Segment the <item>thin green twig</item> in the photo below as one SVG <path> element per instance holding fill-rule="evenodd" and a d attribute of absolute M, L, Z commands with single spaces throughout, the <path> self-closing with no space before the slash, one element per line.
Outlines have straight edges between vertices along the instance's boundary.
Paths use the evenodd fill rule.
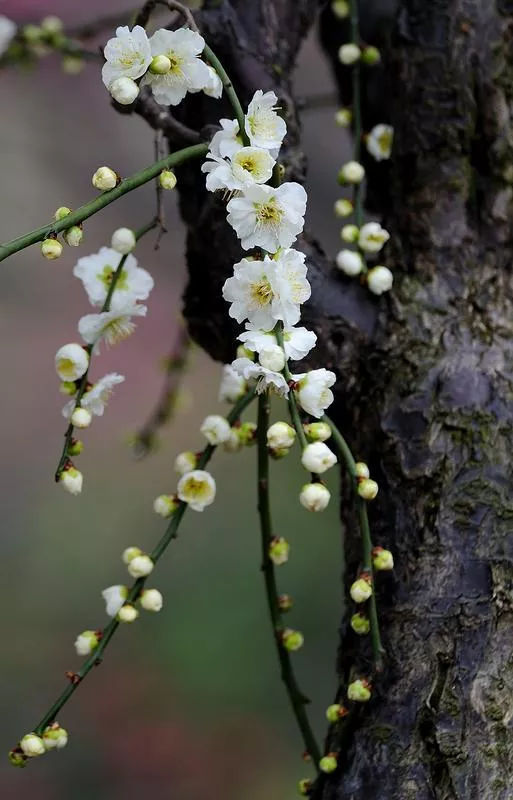
<path fill-rule="evenodd" d="M 308 444 L 300 416 L 296 398 L 292 387 L 290 387 L 288 397 L 288 402 L 291 419 L 301 445 L 303 450 Z M 275 327 L 274 331 L 278 344 L 285 353 L 284 346 L 283 323 L 279 321 Z M 293 379 L 288 365 L 288 361 L 286 360 L 283 374 L 290 386 Z"/>
<path fill-rule="evenodd" d="M 208 62 L 219 75 L 227 96 L 233 108 L 239 127 L 239 133 L 243 141 L 244 145 L 249 145 L 249 140 L 245 128 L 245 119 L 243 109 L 237 94 L 229 77 L 221 63 L 209 46 L 206 44 L 203 52 Z"/>

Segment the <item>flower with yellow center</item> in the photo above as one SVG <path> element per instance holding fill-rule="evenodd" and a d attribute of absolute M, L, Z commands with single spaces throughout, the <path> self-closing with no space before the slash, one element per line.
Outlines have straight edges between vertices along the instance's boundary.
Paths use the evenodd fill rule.
<path fill-rule="evenodd" d="M 249 105 L 245 120 L 245 130 L 252 146 L 270 150 L 275 156 L 281 145 L 286 132 L 286 123 L 276 112 L 277 95 L 271 91 L 265 93 L 261 90 L 257 90 Z"/>
<path fill-rule="evenodd" d="M 182 476 L 177 485 L 177 494 L 179 499 L 187 503 L 192 510 L 201 512 L 209 505 L 214 502 L 216 491 L 216 485 L 214 479 L 207 471 L 201 470 L 194 470 Z"/>
<path fill-rule="evenodd" d="M 57 373 L 62 381 L 70 382 L 74 382 L 83 376 L 87 370 L 89 365 L 89 358 L 88 354 L 80 344 L 72 343 L 65 345 L 58 350 L 55 356 L 55 365 Z"/>
<path fill-rule="evenodd" d="M 81 280 L 90 302 L 94 306 L 102 305 L 105 301 L 115 273 L 120 263 L 122 256 L 112 248 L 102 247 L 98 253 L 80 258 L 74 268 L 73 275 Z M 152 276 L 145 270 L 139 267 L 136 258 L 130 253 L 125 259 L 111 299 L 111 308 L 139 300 L 144 300 L 149 296 L 154 284 Z"/>
<path fill-rule="evenodd" d="M 146 316 L 147 306 L 131 303 L 127 303 L 111 311 L 86 315 L 79 320 L 78 331 L 86 343 L 95 345 L 94 351 L 98 352 L 100 342 L 103 338 L 109 347 L 129 337 L 135 328 L 135 324 L 131 321 L 133 316 Z"/>
<path fill-rule="evenodd" d="M 131 32 L 128 26 L 116 28 L 116 37 L 109 40 L 104 49 L 104 54 L 106 61 L 102 69 L 102 79 L 105 86 L 109 89 L 117 79 L 122 78 L 136 79 L 142 76 L 148 68 L 152 60 L 151 55 L 150 43 L 143 27 L 135 26 Z"/>
<path fill-rule="evenodd" d="M 224 190 L 235 191 L 244 189 L 253 184 L 263 184 L 271 178 L 275 162 L 271 155 L 266 151 L 258 148 L 244 147 L 233 154 L 231 161 L 223 159 L 210 152 L 208 156 L 208 160 L 203 163 L 201 168 L 203 172 L 207 173 L 206 186 L 209 191 Z"/>
<path fill-rule="evenodd" d="M 275 253 L 281 248 L 289 248 L 303 229 L 306 204 L 306 192 L 300 184 L 288 181 L 277 188 L 266 185 L 250 185 L 239 196 L 232 198 L 227 205 L 227 219 L 241 241 L 242 248 L 248 250 L 254 247 L 260 247 L 270 253 Z"/>
<path fill-rule="evenodd" d="M 384 124 L 377 124 L 370 132 L 366 140 L 366 147 L 368 151 L 377 161 L 386 160 L 390 158 L 393 144 L 394 135 L 394 131 L 392 127 Z"/>

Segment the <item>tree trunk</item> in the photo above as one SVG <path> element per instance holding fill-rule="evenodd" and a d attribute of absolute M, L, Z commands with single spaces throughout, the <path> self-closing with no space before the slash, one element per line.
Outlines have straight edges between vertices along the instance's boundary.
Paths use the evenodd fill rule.
<path fill-rule="evenodd" d="M 304 322 L 320 335 L 310 366 L 328 366 L 338 373 L 338 392 L 332 412 L 358 457 L 368 462 L 381 487 L 377 500 L 369 506 L 374 542 L 392 549 L 397 564 L 393 576 L 378 579 L 378 599 L 387 664 L 370 701 L 348 726 L 330 730 L 326 750 L 339 752 L 339 769 L 315 783 L 313 794 L 317 800 L 508 800 L 513 796 L 513 500 L 510 459 L 513 412 L 513 309 L 511 299 L 513 140 L 511 121 L 513 105 L 512 0 L 402 0 L 395 16 L 379 73 L 388 116 L 396 131 L 392 164 L 369 181 L 375 208 L 386 201 L 386 226 L 393 235 L 388 250 L 396 280 L 390 297 L 373 298 L 365 288 L 339 274 L 307 233 L 299 245 L 308 254 L 312 297 L 305 309 Z M 208 40 L 226 65 L 245 104 L 257 88 L 275 88 L 285 112 L 290 135 L 284 155 L 288 179 L 304 179 L 296 111 L 289 80 L 298 47 L 319 6 L 316 0 L 227 0 L 209 3 L 196 17 Z M 179 176 L 182 210 L 188 229 L 189 282 L 184 309 L 193 336 L 215 358 L 228 362 L 233 356 L 235 331 L 221 296 L 221 287 L 241 253 L 220 199 L 206 193 L 197 167 L 184 166 Z M 365 638 L 355 636 L 344 620 L 337 668 L 344 688 L 350 676 L 370 674 L 370 652 Z M 194 95 L 184 105 L 182 121 L 197 130 L 219 118 L 219 105 Z M 357 528 L 349 518 L 346 546 L 348 585 L 355 577 L 361 554 Z M 335 24 L 324 16 L 323 41 L 331 56 L 342 42 L 326 35 L 326 26 Z M 151 117 L 150 100 L 142 98 L 138 112 Z M 385 193 L 375 185 L 386 173 L 391 176 Z"/>

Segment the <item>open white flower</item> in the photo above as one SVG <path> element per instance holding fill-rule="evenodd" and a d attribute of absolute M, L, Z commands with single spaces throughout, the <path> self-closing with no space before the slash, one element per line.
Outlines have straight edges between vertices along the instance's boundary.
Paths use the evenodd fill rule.
<path fill-rule="evenodd" d="M 104 303 L 114 275 L 123 256 L 111 248 L 102 247 L 98 253 L 80 258 L 74 268 L 73 273 L 75 277 L 79 278 L 82 282 L 92 305 L 97 306 Z M 111 309 L 128 302 L 147 299 L 154 285 L 153 277 L 145 270 L 139 267 L 136 258 L 131 254 L 126 257 L 111 300 Z"/>
<path fill-rule="evenodd" d="M 124 604 L 128 597 L 128 587 L 121 585 L 113 585 L 103 590 L 101 594 L 106 603 L 106 612 L 108 616 L 115 617 L 120 609 Z"/>
<path fill-rule="evenodd" d="M 299 360 L 305 357 L 315 345 L 317 337 L 315 333 L 303 327 L 292 327 L 283 331 L 284 347 L 286 359 Z M 246 326 L 247 330 L 238 336 L 239 340 L 244 343 L 245 347 L 250 351 L 259 353 L 273 345 L 276 341 L 275 334 L 271 331 L 264 331 L 260 329 L 254 329 L 247 324 Z"/>
<path fill-rule="evenodd" d="M 116 373 L 109 373 L 97 381 L 83 396 L 81 402 L 81 406 L 89 411 L 93 414 L 98 416 L 102 416 L 115 386 L 124 381 L 125 377 Z"/>
<path fill-rule="evenodd" d="M 12 20 L 5 16 L 0 15 L 0 56 L 2 56 L 7 50 L 17 31 L 17 25 Z"/>
<path fill-rule="evenodd" d="M 222 158 L 230 158 L 239 150 L 243 147 L 243 143 L 242 138 L 239 133 L 239 126 L 236 120 L 221 119 L 220 124 L 222 129 L 215 133 L 210 143 L 210 153 L 214 156 Z"/>
<path fill-rule="evenodd" d="M 246 383 L 243 377 L 234 370 L 231 364 L 223 365 L 223 372 L 219 392 L 219 402 L 225 402 L 234 403 L 243 396 L 246 390 Z"/>
<path fill-rule="evenodd" d="M 292 375 L 293 380 L 297 382 L 296 392 L 298 401 L 304 411 L 312 416 L 319 418 L 323 416 L 325 409 L 332 403 L 334 398 L 330 388 L 336 381 L 336 377 L 334 373 L 328 370 L 321 368 L 299 375 Z"/>
<path fill-rule="evenodd" d="M 265 93 L 261 90 L 257 90 L 250 103 L 245 118 L 245 129 L 252 146 L 258 147 L 277 152 L 280 148 L 286 132 L 286 123 L 276 112 L 277 95 L 271 91 Z"/>
<path fill-rule="evenodd" d="M 205 436 L 209 444 L 216 446 L 221 444 L 229 440 L 231 435 L 231 427 L 228 421 L 223 417 L 219 415 L 209 415 L 204 420 L 200 428 L 201 433 Z"/>
<path fill-rule="evenodd" d="M 205 47 L 205 41 L 199 33 L 185 28 L 181 28 L 173 31 L 162 29 L 156 31 L 150 39 L 151 53 L 153 57 L 161 55 L 165 55 L 171 63 L 171 69 L 166 74 L 156 74 L 149 71 L 143 77 L 141 85 L 149 84 L 157 102 L 164 105 L 178 105 L 184 98 L 188 92 L 197 92 L 203 89 L 212 87 L 212 80 L 209 68 L 199 57 Z"/>
<path fill-rule="evenodd" d="M 390 158 L 393 144 L 394 130 L 391 126 L 384 124 L 377 124 L 370 132 L 366 140 L 366 147 L 369 153 L 378 161 L 386 160 Z"/>
<path fill-rule="evenodd" d="M 78 331 L 86 343 L 95 345 L 94 352 L 98 352 L 100 340 L 104 338 L 108 346 L 114 345 L 128 337 L 135 330 L 135 323 L 131 321 L 133 316 L 145 316 L 147 312 L 147 306 L 131 303 L 127 303 L 110 311 L 86 315 L 79 320 Z"/>
<path fill-rule="evenodd" d="M 205 94 L 218 100 L 222 95 L 223 89 L 223 85 L 221 80 L 217 72 L 209 65 L 207 65 L 208 75 L 208 81 L 203 88 Z"/>
<path fill-rule="evenodd" d="M 177 487 L 177 494 L 180 500 L 187 503 L 191 509 L 199 512 L 203 511 L 205 507 L 213 503 L 216 495 L 216 485 L 214 479 L 207 471 L 201 470 L 195 470 L 184 475 L 179 481 Z"/>
<path fill-rule="evenodd" d="M 303 229 L 306 206 L 306 192 L 300 184 L 293 182 L 287 182 L 276 188 L 266 185 L 251 185 L 239 196 L 232 198 L 227 205 L 227 219 L 241 241 L 242 248 L 246 250 L 256 247 L 260 247 L 274 254 L 278 249 L 290 247 Z"/>
<path fill-rule="evenodd" d="M 285 378 L 280 373 L 267 369 L 261 365 L 246 358 L 238 358 L 232 364 L 233 369 L 249 381 L 253 379 L 256 380 L 256 392 L 259 394 L 268 389 L 270 389 L 279 396 L 287 396 L 289 388 Z"/>
<path fill-rule="evenodd" d="M 55 356 L 55 365 L 57 373 L 62 381 L 70 382 L 75 381 L 82 377 L 88 369 L 89 363 L 89 355 L 81 345 L 74 343 L 70 343 L 60 347 Z"/>
<path fill-rule="evenodd" d="M 390 234 L 377 222 L 369 222 L 362 226 L 360 231 L 358 243 L 361 250 L 370 253 L 376 253 L 380 251 L 385 243 L 389 240 Z"/>
<path fill-rule="evenodd" d="M 106 61 L 102 69 L 102 80 L 108 90 L 115 80 L 122 77 L 134 79 L 141 77 L 147 70 L 151 61 L 151 50 L 149 41 L 144 28 L 136 25 L 131 32 L 128 26 L 116 28 L 116 37 L 109 40 L 104 49 L 104 54 Z"/>
<path fill-rule="evenodd" d="M 242 190 L 254 184 L 263 184 L 271 178 L 275 161 L 267 151 L 258 148 L 248 147 L 243 147 L 233 154 L 231 161 L 225 160 L 211 153 L 207 154 L 209 160 L 205 161 L 200 169 L 207 174 L 206 186 L 209 191 L 223 190 L 227 189 L 231 191 Z"/>

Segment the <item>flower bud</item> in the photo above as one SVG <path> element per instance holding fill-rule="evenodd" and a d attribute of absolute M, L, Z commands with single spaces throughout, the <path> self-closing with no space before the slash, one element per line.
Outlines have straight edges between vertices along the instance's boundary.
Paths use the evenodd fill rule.
<path fill-rule="evenodd" d="M 74 395 L 76 391 L 75 381 L 81 378 L 87 371 L 89 364 L 89 356 L 86 350 L 80 344 L 74 343 L 70 343 L 60 347 L 55 356 L 55 366 L 57 373 L 61 380 L 71 384 L 72 390 L 69 394 Z"/>
<path fill-rule="evenodd" d="M 75 225 L 64 231 L 63 236 L 65 241 L 68 246 L 75 247 L 79 246 L 82 242 L 83 238 L 83 231 L 81 225 Z"/>
<path fill-rule="evenodd" d="M 293 603 L 292 598 L 287 594 L 280 594 L 278 597 L 278 604 L 279 610 L 283 613 L 285 613 L 292 609 Z"/>
<path fill-rule="evenodd" d="M 348 715 L 348 710 L 339 704 L 331 704 L 326 710 L 326 717 L 328 721 L 332 724 L 336 723 L 341 719 Z"/>
<path fill-rule="evenodd" d="M 84 429 L 90 426 L 92 419 L 92 414 L 87 409 L 80 407 L 76 407 L 72 414 L 70 421 L 72 425 L 80 429 Z"/>
<path fill-rule="evenodd" d="M 361 255 L 357 252 L 346 249 L 339 251 L 336 257 L 336 266 L 348 276 L 353 277 L 361 273 L 363 269 L 364 263 Z"/>
<path fill-rule="evenodd" d="M 83 485 L 83 474 L 73 466 L 68 466 L 60 474 L 59 480 L 63 487 L 70 493 L 75 496 L 81 493 Z"/>
<path fill-rule="evenodd" d="M 281 372 L 285 365 L 285 356 L 282 348 L 277 345 L 271 346 L 264 349 L 259 353 L 259 363 L 266 369 L 268 369 L 274 372 Z"/>
<path fill-rule="evenodd" d="M 229 422 L 223 417 L 219 415 L 209 415 L 204 420 L 200 427 L 200 431 L 211 445 L 216 446 L 228 441 L 231 435 L 231 428 Z"/>
<path fill-rule="evenodd" d="M 351 224 L 343 227 L 340 234 L 342 240 L 347 243 L 355 243 L 359 238 L 360 233 L 359 228 L 355 225 Z"/>
<path fill-rule="evenodd" d="M 175 512 L 178 507 L 179 503 L 174 495 L 164 495 L 164 494 L 157 497 L 154 502 L 153 508 L 156 513 L 164 518 L 169 518 Z"/>
<path fill-rule="evenodd" d="M 348 128 L 351 124 L 353 115 L 351 110 L 347 108 L 343 108 L 338 110 L 335 114 L 335 121 L 338 126 L 344 128 Z"/>
<path fill-rule="evenodd" d="M 377 482 L 371 479 L 362 479 L 358 484 L 357 490 L 360 497 L 368 501 L 373 500 L 377 496 L 379 488 Z"/>
<path fill-rule="evenodd" d="M 138 618 L 139 614 L 138 610 L 133 606 L 129 604 L 125 604 L 117 613 L 117 620 L 121 623 L 132 623 Z"/>
<path fill-rule="evenodd" d="M 267 432 L 267 446 L 273 450 L 292 447 L 295 441 L 296 435 L 295 430 L 289 425 L 283 421 L 279 421 L 270 426 Z"/>
<path fill-rule="evenodd" d="M 136 82 L 130 78 L 126 77 L 119 77 L 109 86 L 109 92 L 115 101 L 122 105 L 131 105 L 139 95 L 139 88 Z"/>
<path fill-rule="evenodd" d="M 319 762 L 319 768 L 322 772 L 326 773 L 330 773 L 335 771 L 337 767 L 337 761 L 336 754 L 330 753 L 322 758 Z"/>
<path fill-rule="evenodd" d="M 355 702 L 367 702 L 371 697 L 371 685 L 364 679 L 358 679 L 349 684 L 347 694 L 349 700 Z"/>
<path fill-rule="evenodd" d="M 274 537 L 270 542 L 268 554 L 271 561 L 277 566 L 282 565 L 288 561 L 290 546 L 288 542 L 282 537 Z"/>
<path fill-rule="evenodd" d="M 138 556 L 143 555 L 143 551 L 139 548 L 135 546 L 130 546 L 123 551 L 122 556 L 122 560 L 124 564 L 129 565 L 132 560 Z"/>
<path fill-rule="evenodd" d="M 60 749 L 64 748 L 68 742 L 68 732 L 56 722 L 54 722 L 45 729 L 42 737 L 45 750 Z"/>
<path fill-rule="evenodd" d="M 348 200 L 344 198 L 340 198 L 335 201 L 334 208 L 335 217 L 344 218 L 349 216 L 353 213 L 354 209 L 353 204 Z"/>
<path fill-rule="evenodd" d="M 63 251 L 63 247 L 61 243 L 55 238 L 49 237 L 41 242 L 41 252 L 44 257 L 49 260 L 54 260 L 60 257 Z"/>
<path fill-rule="evenodd" d="M 131 576 L 135 578 L 139 578 L 148 576 L 153 571 L 154 563 L 148 555 L 142 554 L 131 559 L 128 565 L 128 571 Z"/>
<path fill-rule="evenodd" d="M 229 439 L 223 443 L 223 449 L 228 453 L 235 453 L 239 452 L 244 447 L 239 437 L 237 428 L 233 427 L 232 426 Z"/>
<path fill-rule="evenodd" d="M 350 8 L 348 0 L 332 0 L 331 9 L 334 15 L 339 19 L 344 19 L 348 17 L 350 13 Z"/>
<path fill-rule="evenodd" d="M 152 612 L 158 612 L 162 609 L 163 603 L 163 596 L 157 589 L 145 589 L 140 596 L 140 602 L 143 609 Z"/>
<path fill-rule="evenodd" d="M 380 252 L 386 242 L 390 239 L 390 235 L 387 230 L 382 227 L 378 222 L 371 222 L 364 224 L 359 232 L 358 243 L 361 250 L 367 253 L 375 254 Z"/>
<path fill-rule="evenodd" d="M 388 550 L 381 547 L 375 547 L 372 552 L 374 569 L 378 571 L 389 571 L 394 569 L 394 561 L 392 553 Z"/>
<path fill-rule="evenodd" d="M 305 447 L 301 458 L 301 462 L 305 469 L 313 473 L 322 474 L 337 462 L 336 455 L 322 442 L 314 442 Z"/>
<path fill-rule="evenodd" d="M 358 162 L 354 161 L 350 161 L 343 165 L 338 174 L 338 182 L 341 184 L 359 184 L 365 176 L 365 171 L 363 166 Z"/>
<path fill-rule="evenodd" d="M 358 604 L 364 603 L 372 596 L 373 592 L 372 586 L 370 578 L 359 577 L 350 587 L 350 595 L 353 601 Z"/>
<path fill-rule="evenodd" d="M 149 66 L 149 71 L 154 74 L 160 75 L 164 75 L 168 73 L 171 69 L 172 64 L 170 59 L 164 54 L 154 56 Z"/>
<path fill-rule="evenodd" d="M 163 170 L 160 174 L 159 179 L 159 183 L 162 189 L 171 190 L 176 187 L 177 181 L 176 176 L 174 172 L 170 170 Z"/>
<path fill-rule="evenodd" d="M 45 34 L 52 35 L 62 32 L 64 26 L 62 20 L 56 16 L 46 16 L 41 22 L 41 28 Z"/>
<path fill-rule="evenodd" d="M 73 212 L 70 208 L 66 207 L 62 206 L 64 207 L 60 207 L 55 211 L 54 216 L 55 221 L 59 221 Z"/>
<path fill-rule="evenodd" d="M 94 187 L 101 191 L 108 191 L 114 188 L 119 183 L 119 179 L 116 173 L 110 168 L 106 166 L 99 167 L 92 177 L 92 183 Z"/>
<path fill-rule="evenodd" d="M 393 273 L 386 267 L 381 265 L 372 268 L 367 275 L 367 284 L 370 291 L 378 296 L 390 290 L 393 284 Z"/>
<path fill-rule="evenodd" d="M 303 796 L 307 796 L 310 794 L 312 786 L 312 781 L 309 779 L 303 779 L 298 782 L 298 791 L 299 795 Z"/>
<path fill-rule="evenodd" d="M 307 437 L 311 442 L 319 441 L 323 442 L 329 439 L 332 433 L 331 428 L 326 422 L 316 422 L 303 425 Z"/>
<path fill-rule="evenodd" d="M 19 748 L 11 750 L 8 755 L 9 761 L 12 766 L 23 768 L 23 767 L 27 766 L 27 758 Z"/>
<path fill-rule="evenodd" d="M 111 240 L 111 248 L 122 255 L 128 255 L 136 246 L 136 238 L 134 232 L 130 229 L 124 227 L 116 230 L 113 234 Z"/>
<path fill-rule="evenodd" d="M 365 635 L 369 633 L 370 629 L 370 622 L 368 618 L 362 613 L 357 613 L 352 616 L 350 622 L 351 627 L 356 634 L 361 635 Z"/>
<path fill-rule="evenodd" d="M 238 429 L 238 434 L 241 441 L 243 445 L 248 446 L 254 444 L 256 441 L 256 433 L 257 427 L 255 423 L 247 422 L 240 425 Z"/>
<path fill-rule="evenodd" d="M 341 46 L 338 51 L 338 58 L 341 63 L 345 65 L 351 65 L 355 63 L 359 60 L 361 56 L 361 51 L 357 44 L 352 43 L 348 43 Z"/>
<path fill-rule="evenodd" d="M 289 628 L 285 628 L 281 633 L 280 639 L 282 644 L 284 648 L 290 652 L 294 652 L 298 650 L 302 647 L 304 642 L 304 638 L 301 632 Z"/>
<path fill-rule="evenodd" d="M 60 383 L 59 389 L 60 393 L 65 395 L 71 397 L 75 395 L 77 391 L 77 387 L 75 381 L 64 381 Z"/>
<path fill-rule="evenodd" d="M 98 646 L 99 642 L 99 638 L 97 633 L 90 630 L 86 630 L 78 636 L 74 644 L 76 652 L 80 656 L 86 656 L 91 654 Z"/>
<path fill-rule="evenodd" d="M 100 592 L 106 604 L 106 613 L 111 617 L 115 617 L 120 609 L 125 603 L 128 597 L 129 591 L 127 586 L 121 585 L 114 585 L 108 587 Z"/>
<path fill-rule="evenodd" d="M 368 479 L 370 475 L 369 469 L 366 463 L 362 462 L 357 462 L 355 465 L 355 473 L 357 478 Z"/>
<path fill-rule="evenodd" d="M 372 46 L 368 46 L 364 48 L 361 56 L 362 62 L 369 66 L 377 65 L 381 60 L 381 56 L 380 52 L 376 47 Z"/>
<path fill-rule="evenodd" d="M 299 496 L 300 502 L 303 507 L 312 512 L 319 512 L 326 509 L 330 500 L 330 492 L 322 483 L 311 483 L 303 486 Z"/>
<path fill-rule="evenodd" d="M 42 31 L 40 27 L 33 24 L 28 24 L 23 27 L 22 31 L 23 37 L 27 43 L 32 44 L 38 43 L 40 40 L 42 35 Z"/>
<path fill-rule="evenodd" d="M 20 747 L 26 757 L 34 757 L 42 755 L 46 752 L 42 738 L 33 733 L 24 735 L 20 742 Z"/>
<path fill-rule="evenodd" d="M 81 454 L 84 446 L 82 440 L 72 439 L 70 444 L 68 448 L 68 455 L 71 457 L 77 456 Z"/>
<path fill-rule="evenodd" d="M 174 469 L 178 474 L 183 475 L 194 470 L 197 465 L 197 456 L 191 451 L 184 451 L 176 456 L 174 463 Z"/>

